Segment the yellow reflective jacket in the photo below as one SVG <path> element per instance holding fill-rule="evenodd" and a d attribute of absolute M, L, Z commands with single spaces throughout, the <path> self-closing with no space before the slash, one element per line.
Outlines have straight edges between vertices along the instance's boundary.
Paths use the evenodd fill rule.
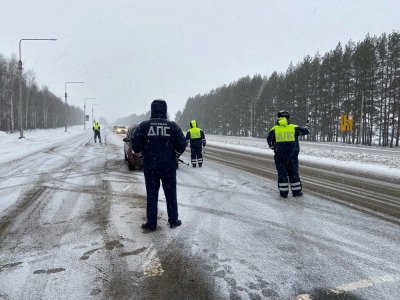
<path fill-rule="evenodd" d="M 197 122 L 194 120 L 193 119 L 190 123 L 192 128 L 189 130 L 188 131 L 190 135 L 190 139 L 200 139 L 201 137 L 201 129 L 199 128 L 197 128 Z"/>

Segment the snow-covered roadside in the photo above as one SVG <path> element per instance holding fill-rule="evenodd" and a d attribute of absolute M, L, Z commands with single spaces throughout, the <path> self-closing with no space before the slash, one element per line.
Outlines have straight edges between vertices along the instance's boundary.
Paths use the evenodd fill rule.
<path fill-rule="evenodd" d="M 335 150 L 327 151 L 323 149 L 319 149 L 307 147 L 302 147 L 299 156 L 300 161 L 306 161 L 331 166 L 343 168 L 343 170 L 350 169 L 369 173 L 390 174 L 390 177 L 400 179 L 400 156 L 395 157 L 391 156 L 375 155 L 363 153 L 351 153 L 344 151 L 339 151 Z M 273 156 L 273 151 L 268 148 L 266 141 L 254 139 L 249 139 L 249 141 L 242 139 L 235 139 L 231 137 L 217 136 L 207 135 L 207 144 L 242 151 L 269 155 Z"/>
<path fill-rule="evenodd" d="M 60 141 L 70 137 L 84 133 L 84 131 L 81 125 L 68 127 L 68 131 L 65 133 L 65 127 L 53 129 L 39 129 L 35 131 L 25 131 L 24 134 L 25 138 L 19 139 L 20 132 L 16 132 L 12 134 L 8 134 L 0 131 L 0 163 L 4 163 L 16 159 L 34 152 L 39 151 L 53 145 L 57 145 Z M 88 137 L 92 135 L 92 131 L 87 129 Z"/>

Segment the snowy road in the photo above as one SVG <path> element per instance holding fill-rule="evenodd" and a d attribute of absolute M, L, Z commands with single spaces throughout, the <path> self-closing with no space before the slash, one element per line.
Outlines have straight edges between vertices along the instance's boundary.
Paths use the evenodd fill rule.
<path fill-rule="evenodd" d="M 326 199 L 340 203 L 354 209 L 356 208 L 361 211 L 390 221 L 400 226 L 400 180 L 390 173 L 383 174 L 375 173 L 370 173 L 349 168 L 345 169 L 339 166 L 323 165 L 319 163 L 308 161 L 301 161 L 301 165 L 300 170 L 303 188 L 308 192 L 312 192 L 317 195 Z M 258 150 L 246 151 L 246 149 L 230 145 L 223 145 L 212 143 L 208 143 L 212 145 L 207 147 L 206 159 L 214 161 L 270 179 L 276 180 L 277 174 L 272 151 Z"/>
<path fill-rule="evenodd" d="M 34 151 L 27 150 L 14 155 L 10 152 L 0 165 L 0 299 L 297 299 L 322 299 L 328 294 L 334 299 L 377 299 L 399 299 L 400 265 L 400 226 L 361 213 L 311 195 L 283 200 L 277 196 L 275 180 L 270 180 L 206 160 L 202 169 L 181 165 L 178 171 L 178 194 L 179 212 L 183 225 L 174 229 L 168 228 L 164 195 L 160 193 L 158 231 L 149 233 L 142 231 L 140 224 L 144 222 L 146 201 L 143 173 L 139 171 L 130 172 L 123 158 L 122 137 L 108 131 L 103 133 L 103 145 L 93 144 L 91 133 L 82 131 L 58 139 L 56 144 L 37 145 Z M 182 160 L 189 161 L 189 156 L 185 153 Z"/>

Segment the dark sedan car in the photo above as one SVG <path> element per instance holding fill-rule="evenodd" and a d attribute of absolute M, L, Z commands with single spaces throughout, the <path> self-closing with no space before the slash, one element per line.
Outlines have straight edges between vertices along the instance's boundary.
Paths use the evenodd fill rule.
<path fill-rule="evenodd" d="M 123 139 L 124 143 L 124 153 L 125 161 L 127 161 L 129 170 L 142 169 L 143 167 L 143 159 L 138 157 L 137 155 L 133 153 L 130 141 L 134 132 L 137 128 L 139 124 L 132 124 L 128 129 L 126 135 L 127 136 Z"/>

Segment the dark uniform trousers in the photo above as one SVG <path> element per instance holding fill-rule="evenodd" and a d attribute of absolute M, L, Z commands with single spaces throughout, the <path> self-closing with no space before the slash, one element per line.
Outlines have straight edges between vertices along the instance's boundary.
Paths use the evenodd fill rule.
<path fill-rule="evenodd" d="M 95 130 L 94 133 L 94 137 L 95 141 L 97 136 L 99 138 L 99 140 L 101 140 L 100 133 L 100 131 L 99 130 Z"/>
<path fill-rule="evenodd" d="M 298 159 L 298 152 L 290 151 L 288 152 L 281 152 L 275 153 L 274 157 L 275 161 L 276 168 L 278 172 L 278 188 L 282 196 L 283 195 L 288 195 L 289 191 L 289 187 L 288 178 L 291 186 L 292 192 L 296 193 L 302 190 L 299 174 Z"/>
<path fill-rule="evenodd" d="M 170 166 L 168 164 L 154 163 L 145 163 L 144 169 L 144 173 L 147 195 L 147 209 L 146 213 L 149 227 L 157 227 L 158 196 L 160 185 L 160 180 L 161 180 L 167 205 L 168 221 L 171 224 L 175 222 L 178 218 L 178 211 L 176 187 L 177 182 L 176 179 L 176 167 L 175 163 Z"/>
<path fill-rule="evenodd" d="M 202 164 L 203 162 L 202 150 L 202 146 L 201 139 L 199 139 L 199 143 L 195 143 L 192 145 L 191 143 L 191 163 L 194 164 L 199 163 L 197 164 Z M 197 161 L 196 159 L 197 157 Z"/>

